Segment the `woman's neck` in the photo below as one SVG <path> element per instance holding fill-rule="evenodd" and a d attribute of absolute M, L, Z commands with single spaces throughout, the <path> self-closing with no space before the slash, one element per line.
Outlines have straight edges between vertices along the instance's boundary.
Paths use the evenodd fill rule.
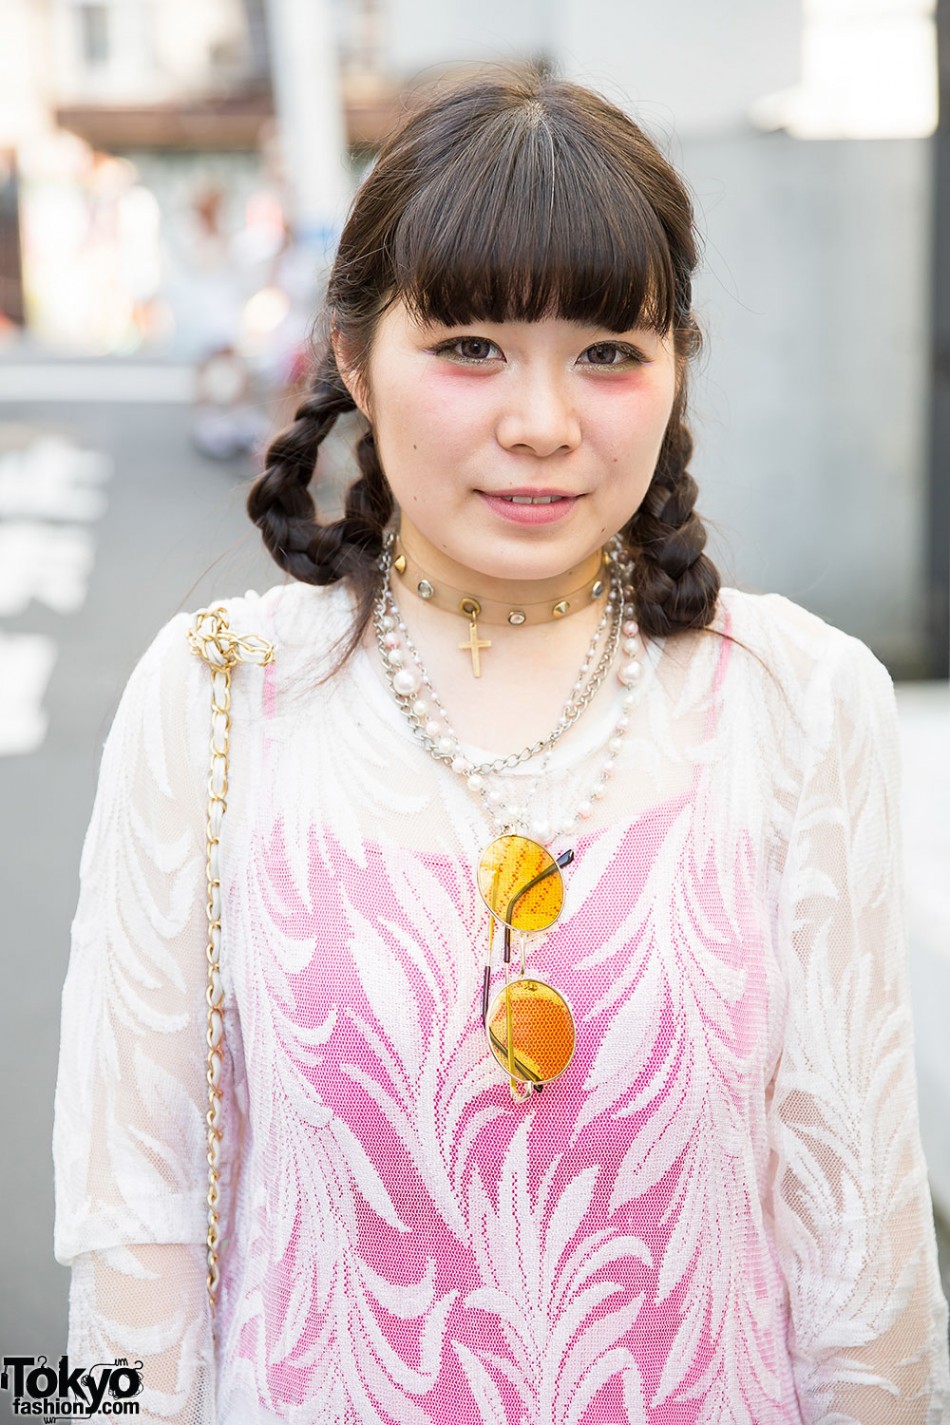
<path fill-rule="evenodd" d="M 529 605 L 553 604 L 566 593 L 585 583 L 588 578 L 593 582 L 599 571 L 600 550 L 589 552 L 577 563 L 557 574 L 539 579 L 517 579 L 501 578 L 475 570 L 457 561 L 435 545 L 403 514 L 399 527 L 399 544 L 437 590 L 442 585 L 486 602 L 508 603 L 514 608 Z M 579 612 L 569 617 L 574 618 L 581 616 Z M 459 616 L 450 612 L 451 619 Z M 552 623 L 566 621 L 551 619 Z"/>

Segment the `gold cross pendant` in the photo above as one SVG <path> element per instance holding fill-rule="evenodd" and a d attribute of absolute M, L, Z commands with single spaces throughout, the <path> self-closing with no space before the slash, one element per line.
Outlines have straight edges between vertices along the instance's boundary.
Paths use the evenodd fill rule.
<path fill-rule="evenodd" d="M 473 672 L 475 677 L 480 677 L 479 649 L 491 647 L 491 641 L 478 639 L 477 616 L 480 611 L 480 607 L 475 600 L 466 600 L 463 604 L 463 612 L 467 613 L 471 621 L 468 641 L 459 644 L 459 649 L 471 651 Z"/>

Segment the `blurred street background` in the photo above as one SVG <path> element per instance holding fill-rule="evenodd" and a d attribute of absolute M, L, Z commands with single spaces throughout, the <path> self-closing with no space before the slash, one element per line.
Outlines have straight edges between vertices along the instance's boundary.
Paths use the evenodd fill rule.
<path fill-rule="evenodd" d="M 482 0 L 476 7 L 439 0 L 4 0 L 0 7 L 0 1203 L 0 1353 L 64 1350 L 68 1272 L 53 1260 L 51 1130 L 62 990 L 81 848 L 105 734 L 134 661 L 173 612 L 279 581 L 242 506 L 268 440 L 289 417 L 307 372 L 307 337 L 350 197 L 409 93 L 420 84 L 466 78 L 484 66 L 528 58 L 598 90 L 634 114 L 687 179 L 706 255 L 695 301 L 708 343 L 692 382 L 693 470 L 722 582 L 753 592 L 776 590 L 865 641 L 894 676 L 902 725 L 905 865 L 923 1131 L 942 1243 L 950 1213 L 950 632 L 950 0 L 599 0 Z M 350 468 L 344 435 L 321 451 L 330 518 Z"/>

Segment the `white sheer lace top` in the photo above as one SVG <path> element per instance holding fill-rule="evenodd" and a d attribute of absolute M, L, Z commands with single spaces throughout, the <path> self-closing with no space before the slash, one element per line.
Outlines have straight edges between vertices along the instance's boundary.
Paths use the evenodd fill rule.
<path fill-rule="evenodd" d="M 187 614 L 170 620 L 132 673 L 108 738 L 88 834 L 63 1003 L 54 1133 L 56 1259 L 71 1266 L 70 1361 L 143 1360 L 142 1418 L 200 1425 L 272 1422 L 603 1425 L 607 1422 L 930 1422 L 948 1409 L 947 1322 L 918 1126 L 906 963 L 896 705 L 890 675 L 863 644 L 781 597 L 722 590 L 713 632 L 652 643 L 616 771 L 575 843 L 561 921 L 533 941 L 530 962 L 568 994 L 579 1026 L 576 1061 L 526 1109 L 515 1104 L 485 1045 L 478 1014 L 487 925 L 471 872 L 491 833 L 475 796 L 423 751 L 362 649 L 334 680 L 316 686 L 352 609 L 347 589 L 288 585 L 226 602 L 233 627 L 274 641 L 276 665 L 235 670 L 231 788 L 222 845 L 227 1026 L 223 1276 L 214 1350 L 206 1298 L 205 817 L 210 677 L 186 645 Z M 618 711 L 613 678 L 556 748 L 534 804 L 559 822 L 587 789 Z M 534 762 L 508 773 L 513 786 L 532 787 Z"/>

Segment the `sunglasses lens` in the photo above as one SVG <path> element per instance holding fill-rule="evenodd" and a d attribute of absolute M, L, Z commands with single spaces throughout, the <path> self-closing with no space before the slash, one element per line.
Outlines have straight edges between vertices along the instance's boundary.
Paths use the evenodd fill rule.
<path fill-rule="evenodd" d="M 563 905 L 563 882 L 557 862 L 540 843 L 522 836 L 508 835 L 496 839 L 484 852 L 479 863 L 477 877 L 480 892 L 487 906 L 498 919 L 516 930 L 533 931 L 546 929 L 557 920 Z"/>
<path fill-rule="evenodd" d="M 509 1058 L 509 1017 L 505 991 L 498 994 L 490 1009 L 487 1022 L 488 1041 L 494 1056 L 503 1069 L 524 1082 L 545 1083 L 561 1074 L 571 1061 L 575 1045 L 574 1021 L 566 1001 L 553 987 L 539 980 L 519 979 L 509 985 L 511 1008 L 510 1020 L 513 1057 Z"/>

